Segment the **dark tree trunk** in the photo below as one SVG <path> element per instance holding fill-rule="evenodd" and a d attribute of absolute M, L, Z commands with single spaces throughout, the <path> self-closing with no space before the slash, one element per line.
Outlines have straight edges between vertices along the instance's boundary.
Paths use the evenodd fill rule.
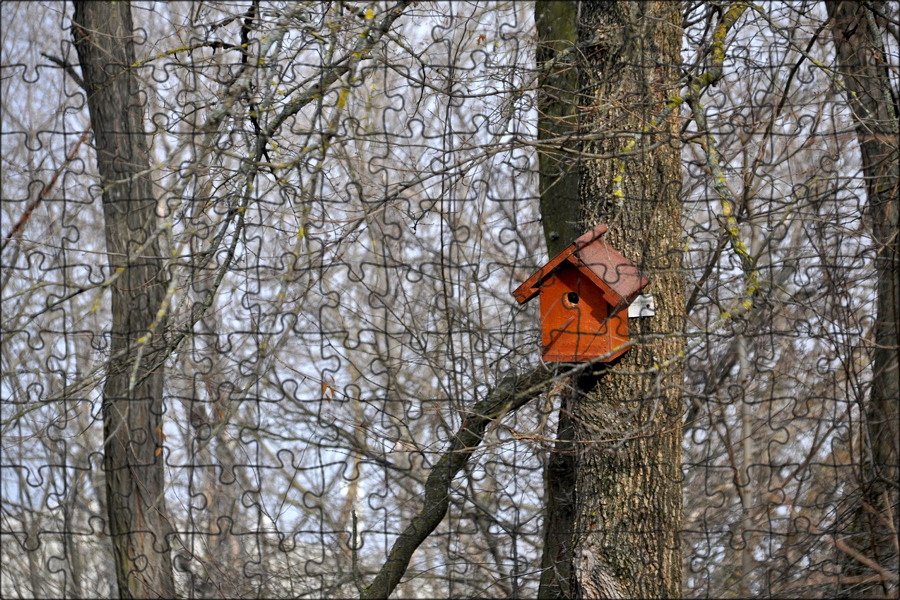
<path fill-rule="evenodd" d="M 577 46 L 577 3 L 557 0 L 538 0 L 535 5 L 535 21 L 538 37 L 536 56 L 538 66 L 544 70 L 538 94 L 538 139 L 547 145 L 538 150 L 541 217 L 549 258 L 555 256 L 582 233 L 581 204 L 579 195 L 580 173 L 577 157 L 564 151 L 577 148 L 578 90 L 581 64 Z M 574 428 L 570 418 L 572 394 L 563 394 L 556 445 L 549 458 L 545 475 L 546 495 L 545 539 L 541 567 L 540 598 L 571 598 L 572 555 L 575 512 L 574 478 L 576 457 L 573 442 Z"/>
<path fill-rule="evenodd" d="M 546 145 L 538 150 L 541 217 L 550 258 L 555 256 L 583 232 L 580 216 L 579 183 L 579 160 L 572 150 L 577 150 L 578 114 L 576 97 L 579 83 L 576 20 L 577 3 L 566 0 L 538 0 L 535 5 L 535 22 L 538 35 L 537 63 L 546 70 L 540 82 L 538 102 L 538 139 Z"/>
<path fill-rule="evenodd" d="M 111 274 L 118 276 L 110 288 L 112 297 L 111 355 L 103 400 L 105 471 L 110 535 L 112 536 L 119 594 L 124 598 L 173 597 L 175 593 L 169 544 L 172 528 L 165 509 L 161 419 L 163 379 L 161 366 L 151 373 L 146 366 L 159 363 L 164 321 L 158 317 L 166 291 L 166 277 L 157 238 L 156 204 L 148 172 L 148 146 L 144 129 L 145 98 L 131 69 L 135 61 L 130 3 L 74 2 L 73 34 L 87 94 L 100 177 L 108 260 Z"/>
<path fill-rule="evenodd" d="M 581 2 L 575 15 L 579 44 L 581 132 L 614 134 L 582 143 L 592 155 L 628 151 L 629 157 L 585 161 L 581 171 L 579 197 L 580 232 L 600 222 L 610 225 L 607 239 L 652 280 L 645 292 L 656 296 L 656 316 L 629 320 L 629 334 L 640 342 L 607 370 L 583 377 L 571 395 L 563 401 L 557 447 L 547 479 L 548 501 L 559 514 L 548 514 L 540 597 L 681 597 L 681 563 L 680 532 L 683 515 L 681 481 L 682 337 L 684 279 L 681 269 L 682 224 L 680 147 L 677 141 L 677 113 L 665 115 L 667 100 L 677 95 L 682 31 L 679 4 L 668 2 Z"/>
<path fill-rule="evenodd" d="M 866 192 L 866 213 L 876 251 L 875 266 L 877 281 L 876 318 L 873 329 L 874 345 L 872 351 L 873 378 L 870 398 L 865 410 L 866 441 L 862 458 L 859 506 L 847 513 L 852 516 L 849 528 L 852 544 L 864 555 L 896 578 L 899 568 L 895 533 L 888 524 L 898 513 L 898 480 L 900 476 L 900 371 L 898 367 L 898 305 L 900 301 L 900 241 L 899 213 L 900 159 L 898 155 L 898 122 L 897 99 L 891 85 L 878 15 L 885 13 L 883 3 L 827 2 L 837 56 L 838 66 L 856 128 Z M 853 585 L 842 590 L 842 595 L 896 595 L 897 583 L 881 578 L 877 589 Z M 873 575 L 872 571 L 860 564 L 850 565 L 848 575 Z M 865 510 L 866 503 L 876 511 Z"/>

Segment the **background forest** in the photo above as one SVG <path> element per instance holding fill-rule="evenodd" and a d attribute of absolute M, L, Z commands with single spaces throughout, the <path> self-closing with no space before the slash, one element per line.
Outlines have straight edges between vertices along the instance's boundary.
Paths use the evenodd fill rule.
<path fill-rule="evenodd" d="M 900 83 L 900 8 L 892 2 L 332 2 L 3 2 L 0 88 L 2 261 L 0 593 L 5 597 L 648 597 L 898 597 L 898 404 L 898 95 Z M 633 344 L 620 362 L 542 364 L 538 302 L 519 305 L 511 292 L 564 246 L 599 222 L 610 224 L 610 240 L 650 278 L 657 315 L 628 319 Z"/>

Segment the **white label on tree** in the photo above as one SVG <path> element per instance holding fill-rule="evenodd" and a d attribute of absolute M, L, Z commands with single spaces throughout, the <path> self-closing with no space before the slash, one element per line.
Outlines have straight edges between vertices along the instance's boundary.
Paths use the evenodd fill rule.
<path fill-rule="evenodd" d="M 646 295 L 642 294 L 637 296 L 628 307 L 628 318 L 650 317 L 655 315 L 655 308 L 654 297 L 651 293 Z"/>

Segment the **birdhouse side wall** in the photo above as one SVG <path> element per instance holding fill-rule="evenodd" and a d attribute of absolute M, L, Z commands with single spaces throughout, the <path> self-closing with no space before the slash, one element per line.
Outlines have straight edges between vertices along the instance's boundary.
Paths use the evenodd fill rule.
<path fill-rule="evenodd" d="M 548 362 L 584 362 L 595 359 L 628 341 L 627 321 L 623 310 L 609 318 L 610 305 L 604 297 L 602 290 L 586 275 L 573 266 L 566 266 L 557 270 L 541 284 L 540 299 L 543 359 Z M 605 360 L 611 360 L 623 352 L 623 350 Z"/>

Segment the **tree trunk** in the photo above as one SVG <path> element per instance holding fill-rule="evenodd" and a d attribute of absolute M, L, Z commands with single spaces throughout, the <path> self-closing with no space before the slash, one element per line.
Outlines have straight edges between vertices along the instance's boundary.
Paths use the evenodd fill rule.
<path fill-rule="evenodd" d="M 148 146 L 144 130 L 144 99 L 130 66 L 135 62 L 130 3 L 78 2 L 74 2 L 73 33 L 87 94 L 100 177 L 110 273 L 118 277 L 110 287 L 112 295 L 111 355 L 103 399 L 105 469 L 109 524 L 120 596 L 124 598 L 174 597 L 175 592 L 169 544 L 172 528 L 165 508 L 161 418 L 163 379 L 162 367 L 148 373 L 146 365 L 157 362 L 165 323 L 158 315 L 166 292 L 166 277 L 157 239 L 156 203 L 148 173 Z"/>
<path fill-rule="evenodd" d="M 578 57 L 575 46 L 577 41 L 576 18 L 577 4 L 567 0 L 538 0 L 535 5 L 535 22 L 538 35 L 536 54 L 537 64 L 545 69 L 538 94 L 538 138 L 547 144 L 538 150 L 541 218 L 550 258 L 555 256 L 583 232 L 580 219 L 579 182 L 579 162 L 572 150 L 577 150 L 578 114 L 576 96 L 579 84 Z"/>
<path fill-rule="evenodd" d="M 864 449 L 860 502 L 851 518 L 857 522 L 849 525 L 854 544 L 864 555 L 896 577 L 899 569 L 895 530 L 891 532 L 891 516 L 895 524 L 899 508 L 897 482 L 900 477 L 900 371 L 898 367 L 898 304 L 900 300 L 900 228 L 898 224 L 898 187 L 900 183 L 900 158 L 898 154 L 898 118 L 897 99 L 892 91 L 881 31 L 876 16 L 885 13 L 883 3 L 827 2 L 837 56 L 838 66 L 856 128 L 866 192 L 866 213 L 876 251 L 876 318 L 873 328 L 874 346 L 872 351 L 873 367 L 871 395 L 865 410 L 866 439 Z M 856 585 L 842 590 L 842 595 L 896 595 L 897 584 L 881 577 L 879 591 Z M 873 574 L 869 569 L 857 564 L 847 575 Z M 875 508 L 875 513 L 865 509 L 865 504 Z"/>
<path fill-rule="evenodd" d="M 555 465 L 547 477 L 549 500 L 565 506 L 564 517 L 548 514 L 540 597 L 681 597 L 681 562 L 679 535 L 682 521 L 681 459 L 683 370 L 681 362 L 684 283 L 681 268 L 682 225 L 680 149 L 677 140 L 677 114 L 665 114 L 668 99 L 676 95 L 682 30 L 678 3 L 586 2 L 581 2 L 575 17 L 580 45 L 581 130 L 593 136 L 583 147 L 592 154 L 629 153 L 629 157 L 585 161 L 581 175 L 580 194 L 581 231 L 601 222 L 611 226 L 606 238 L 652 280 L 645 292 L 656 296 L 656 316 L 629 320 L 629 335 L 640 343 L 602 371 L 583 377 L 569 398 L 563 402 Z"/>
<path fill-rule="evenodd" d="M 577 3 L 555 0 L 538 0 L 535 5 L 535 21 L 538 37 L 536 56 L 538 67 L 544 70 L 538 93 L 538 138 L 547 145 L 538 149 L 540 202 L 541 216 L 549 258 L 555 256 L 582 233 L 581 206 L 579 194 L 580 170 L 575 156 L 564 153 L 565 149 L 577 149 L 575 142 L 578 131 L 578 94 L 580 63 L 577 48 Z M 575 511 L 574 481 L 575 457 L 573 442 L 574 429 L 570 416 L 571 393 L 562 394 L 556 444 L 545 471 L 546 501 L 544 528 L 545 539 L 541 567 L 540 598 L 571 598 L 572 548 Z M 568 143 L 559 143 L 559 138 L 568 138 Z"/>

